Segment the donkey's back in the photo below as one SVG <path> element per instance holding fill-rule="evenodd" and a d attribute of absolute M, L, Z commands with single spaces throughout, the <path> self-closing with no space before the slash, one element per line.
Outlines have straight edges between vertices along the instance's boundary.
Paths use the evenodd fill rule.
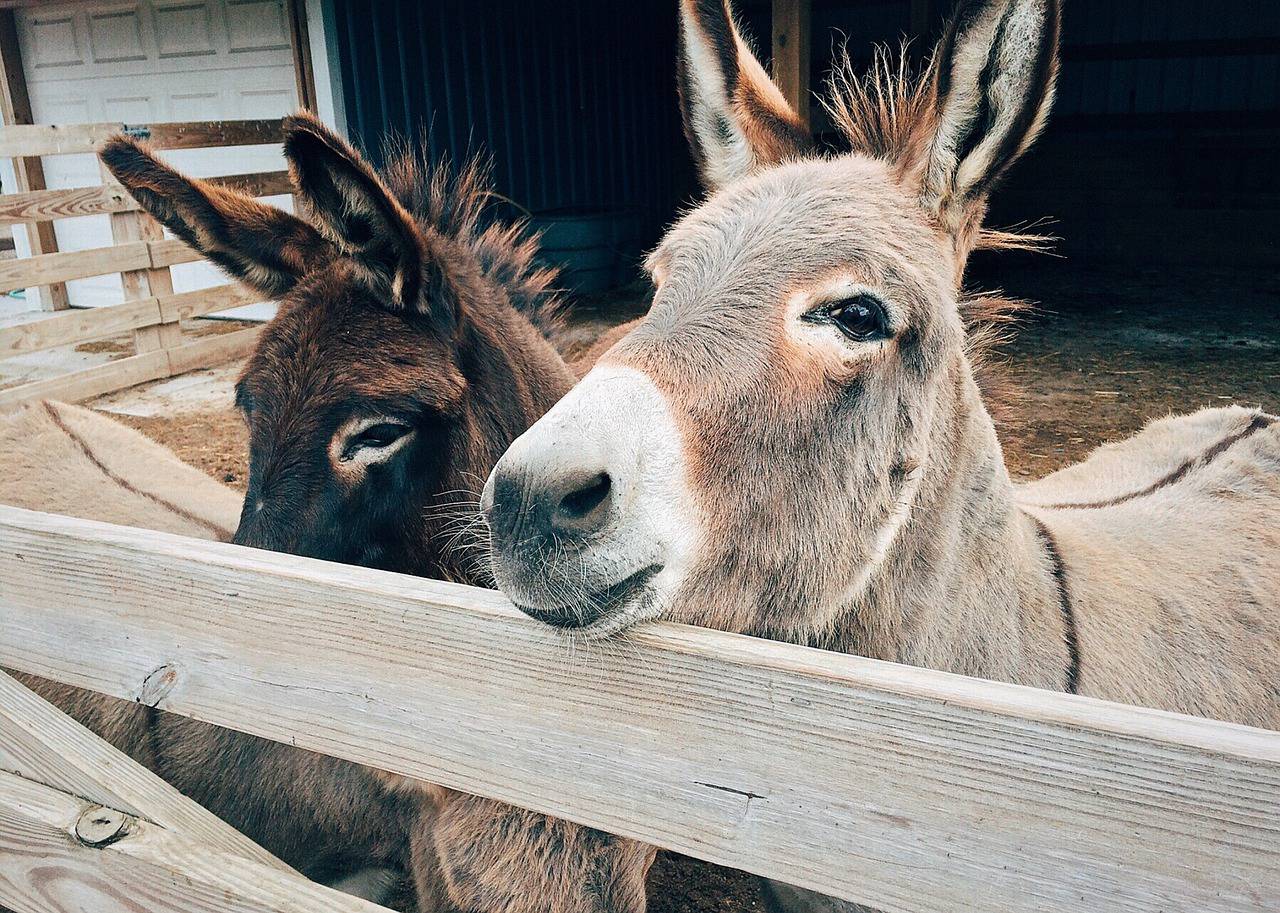
<path fill-rule="evenodd" d="M 1158 420 L 1126 441 L 1102 447 L 1084 461 L 1019 489 L 1019 503 L 1047 526 L 1061 559 L 1063 592 L 1074 616 L 1080 661 L 1080 691 L 1093 696 L 1280 729 L 1280 418 L 1235 406 Z"/>

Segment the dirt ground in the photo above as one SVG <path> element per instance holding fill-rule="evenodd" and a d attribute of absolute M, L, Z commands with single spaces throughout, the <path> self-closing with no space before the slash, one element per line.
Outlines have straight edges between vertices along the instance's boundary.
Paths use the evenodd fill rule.
<path fill-rule="evenodd" d="M 976 284 L 1036 302 L 996 361 L 1018 393 L 1010 419 L 1000 429 L 1014 478 L 1032 480 L 1083 457 L 1098 444 L 1131 434 L 1152 418 L 1207 406 L 1240 403 L 1280 412 L 1280 276 L 1263 270 L 1180 268 L 1152 270 L 1084 268 L 1056 259 L 1041 257 L 1007 265 L 998 274 L 977 263 Z M 179 456 L 227 484 L 243 489 L 246 475 L 244 426 L 229 408 L 161 417 L 120 416 L 123 420 L 174 449 Z M 745 913 L 764 909 L 756 879 L 672 854 L 661 856 L 650 879 L 651 910 L 656 913 Z M 633 288 L 577 306 L 569 338 L 572 351 L 584 348 L 599 332 L 638 313 L 643 293 Z"/>

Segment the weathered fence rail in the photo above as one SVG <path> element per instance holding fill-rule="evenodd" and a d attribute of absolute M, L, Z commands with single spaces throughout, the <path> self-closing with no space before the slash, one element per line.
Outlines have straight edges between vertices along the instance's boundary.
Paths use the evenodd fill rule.
<path fill-rule="evenodd" d="M 161 228 L 105 170 L 102 185 L 62 189 L 45 189 L 0 195 L 0 225 L 47 222 L 88 215 L 110 215 L 114 245 L 81 251 L 51 252 L 0 263 L 0 292 L 33 287 L 59 287 L 72 280 L 120 272 L 126 300 L 121 304 L 82 310 L 61 310 L 45 318 L 0 327 L 0 358 L 132 332 L 135 355 L 93 367 L 0 390 L 0 411 L 37 398 L 82 399 L 227 360 L 249 351 L 256 341 L 258 327 L 231 333 L 217 340 L 184 341 L 178 321 L 264 300 L 262 296 L 238 286 L 225 286 L 174 295 L 169 267 L 203 258 L 180 241 L 165 239 Z M 163 123 L 146 125 L 107 123 L 63 126 L 21 125 L 0 127 L 0 155 L 23 161 L 51 155 L 94 153 L 106 138 L 124 131 L 145 139 L 155 148 L 171 149 L 269 144 L 282 140 L 280 119 L 244 121 Z M 260 197 L 290 193 L 293 189 L 286 171 L 215 176 L 209 181 Z"/>
<path fill-rule="evenodd" d="M 1268 911 L 1280 909 L 1280 734 L 687 627 L 655 625 L 617 646 L 568 648 L 490 591 L 0 507 L 0 664 L 133 700 L 150 674 L 164 666 L 174 684 L 157 702 L 163 709 L 531 808 L 891 911 Z"/>

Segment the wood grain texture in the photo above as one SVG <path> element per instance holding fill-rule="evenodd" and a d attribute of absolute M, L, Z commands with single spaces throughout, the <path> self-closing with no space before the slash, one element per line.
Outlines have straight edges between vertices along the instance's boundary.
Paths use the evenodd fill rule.
<path fill-rule="evenodd" d="M 0 664 L 129 699 L 153 669 L 172 662 L 184 671 L 160 708 L 545 812 L 876 907 L 889 913 L 975 911 L 1269 911 L 1280 909 L 1280 734 L 680 626 L 653 625 L 607 647 L 569 649 L 546 628 L 520 616 L 495 592 L 7 508 L 0 510 Z"/>
<path fill-rule="evenodd" d="M 53 190 L 37 190 L 0 196 L 0 224 L 11 224 L 91 215 L 139 211 L 141 208 L 119 184 L 110 183 L 99 186 Z M 274 171 L 214 177 L 206 179 L 212 184 L 234 188 L 254 196 L 268 196 L 292 193 L 293 187 L 286 171 Z"/>
<path fill-rule="evenodd" d="M 247 355 L 255 346 L 262 327 L 257 326 L 224 334 L 202 338 L 173 348 L 161 349 L 127 357 L 55 377 L 31 382 L 0 390 L 0 412 L 15 408 L 24 403 L 40 399 L 54 399 L 66 402 L 77 402 L 146 382 L 220 364 Z"/>
<path fill-rule="evenodd" d="M 261 302 L 265 300 L 263 295 L 237 283 L 232 283 L 168 296 L 159 299 L 162 320 L 169 321 L 192 318 L 232 308 Z"/>
<path fill-rule="evenodd" d="M 1 671 L 0 676 L 0 770 L 100 805 L 106 806 L 179 832 L 214 852 L 231 854 L 288 873 L 295 871 L 155 775 Z"/>
<path fill-rule="evenodd" d="M 0 357 L 81 343 L 163 323 L 171 323 L 262 301 L 263 296 L 235 283 L 160 297 L 154 296 L 105 307 L 71 310 L 37 320 L 0 328 Z M 146 242 L 99 250 L 105 252 L 121 250 L 127 258 L 124 262 L 150 263 Z M 219 344 L 225 349 L 229 346 L 227 358 L 233 358 L 247 351 L 241 346 L 228 342 Z M 206 339 L 185 345 L 199 346 L 191 354 L 211 351 L 213 344 L 200 346 Z M 97 251 L 50 255 L 75 257 L 82 253 L 97 255 Z M 5 274 L 6 263 L 0 263 L 0 277 Z M 247 333 L 236 339 L 247 340 L 251 338 Z M 237 334 L 227 334 L 223 339 Z"/>
<path fill-rule="evenodd" d="M 151 252 L 146 242 L 136 242 L 86 250 L 44 254 L 27 258 L 0 261 L 0 292 L 33 286 L 147 267 L 151 265 Z"/>
<path fill-rule="evenodd" d="M 169 376 L 169 357 L 163 349 L 140 355 L 134 355 L 49 378 L 29 382 L 0 390 L 0 412 L 16 408 L 23 403 L 41 399 L 54 399 L 66 402 L 78 402 L 141 383 Z"/>
<path fill-rule="evenodd" d="M 0 156 L 10 157 L 94 153 L 105 140 L 125 130 L 144 140 L 157 149 L 201 148 L 240 145 L 259 145 L 282 142 L 281 119 L 178 122 L 127 125 L 120 122 L 62 125 L 12 125 L 0 127 Z"/>
<path fill-rule="evenodd" d="M 805 126 L 809 126 L 812 102 L 810 90 L 811 46 L 811 22 L 812 0 L 772 0 L 772 75 L 783 95 Z"/>
<path fill-rule="evenodd" d="M 16 24 L 16 17 L 12 10 L 0 10 L 0 124 L 30 124 L 34 121 L 26 81 L 26 74 Z M 14 158 L 13 163 L 16 190 L 24 192 L 44 189 L 46 185 L 43 163 L 39 157 Z M 54 253 L 58 251 L 58 244 L 53 224 L 46 222 L 32 224 L 28 237 L 29 246 L 34 255 Z M 41 309 L 51 311 L 65 310 L 70 307 L 68 292 L 64 284 L 56 282 L 37 289 Z"/>
<path fill-rule="evenodd" d="M 385 909 L 308 881 L 300 875 L 213 848 L 203 841 L 144 819 L 127 818 L 120 835 L 100 847 L 87 846 L 77 838 L 76 823 L 91 806 L 81 798 L 0 771 L 0 903 L 18 913 L 83 913 L 87 911 L 127 911 L 131 913 L 265 913 L 310 913 L 317 910 L 344 913 L 386 913 Z"/>
<path fill-rule="evenodd" d="M 166 239 L 149 242 L 151 253 L 151 262 L 154 267 L 169 266 L 196 261 L 204 259 L 200 253 L 179 239 Z"/>
<path fill-rule="evenodd" d="M 41 319 L 0 329 L 0 358 L 108 337 L 160 322 L 160 307 L 157 299 L 151 298 L 107 307 L 69 310 Z"/>
<path fill-rule="evenodd" d="M 248 355 L 256 345 L 264 326 L 258 325 L 228 333 L 202 338 L 168 350 L 170 358 L 169 373 L 175 375 L 221 364 Z"/>

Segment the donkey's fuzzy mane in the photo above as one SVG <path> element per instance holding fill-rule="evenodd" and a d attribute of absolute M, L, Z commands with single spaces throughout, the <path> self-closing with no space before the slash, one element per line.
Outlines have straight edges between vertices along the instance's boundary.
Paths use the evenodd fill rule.
<path fill-rule="evenodd" d="M 485 277 L 507 290 L 511 304 L 545 334 L 557 328 L 561 304 L 555 284 L 559 271 L 538 261 L 539 239 L 524 220 L 511 222 L 489 218 L 487 208 L 498 197 L 492 185 L 492 160 L 485 154 L 473 154 L 456 168 L 449 159 L 433 162 L 427 144 L 399 139 L 385 143 L 383 158 L 386 164 L 378 171 L 391 192 L 420 225 L 450 239 L 473 253 Z"/>
<path fill-rule="evenodd" d="M 858 72 L 844 45 L 835 51 L 833 63 L 821 101 L 841 139 L 854 152 L 887 162 L 901 179 L 916 180 L 924 169 L 937 119 L 936 64 L 932 54 L 914 66 L 910 61 L 909 42 L 905 41 L 895 50 L 887 45 L 876 45 L 870 67 L 864 72 Z M 1048 251 L 1056 237 L 1012 229 L 983 228 L 978 233 L 975 249 Z"/>

